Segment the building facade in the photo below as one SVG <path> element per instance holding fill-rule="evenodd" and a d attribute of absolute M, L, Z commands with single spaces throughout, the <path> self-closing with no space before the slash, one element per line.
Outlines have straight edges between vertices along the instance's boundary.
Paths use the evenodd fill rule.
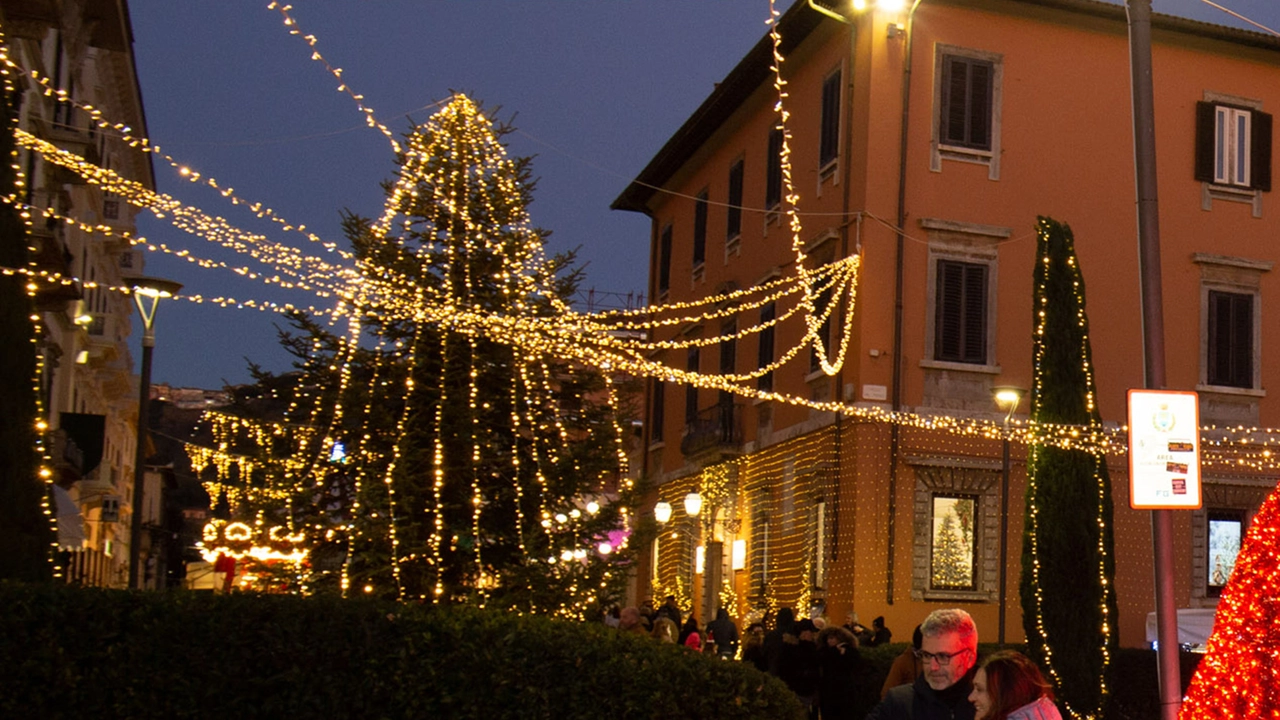
<path fill-rule="evenodd" d="M 160 518 L 160 474 L 153 474 L 144 509 L 131 508 L 139 389 L 128 346 L 133 310 L 132 299 L 122 292 L 126 277 L 143 275 L 142 251 L 131 246 L 136 208 L 85 180 L 81 174 L 47 161 L 38 150 L 21 148 L 16 159 L 26 181 L 18 199 L 29 218 L 29 263 L 36 279 L 41 403 L 48 427 L 46 449 L 57 483 L 75 503 L 75 511 L 60 512 L 60 565 L 68 582 L 107 587 L 127 586 L 131 515 L 143 511 L 151 526 Z M 18 129 L 154 191 L 151 155 L 131 147 L 118 130 L 100 127 L 85 107 L 96 108 L 105 120 L 145 136 L 146 124 L 134 61 L 128 4 L 124 0 L 56 2 L 41 0 L 2 0 L 0 22 L 12 61 L 22 69 L 8 75 L 17 88 Z M 156 561 L 145 553 L 147 587 L 157 583 Z"/>
<path fill-rule="evenodd" d="M 1048 216 L 1071 225 L 1085 281 L 1098 408 L 1108 424 L 1126 423 L 1126 391 L 1144 384 L 1127 20 L 1123 6 L 1089 0 L 925 0 L 895 11 L 873 6 L 840 22 L 800 1 L 779 19 L 788 137 L 779 128 L 771 38 L 762 39 L 614 202 L 614 207 L 651 217 L 650 294 L 656 305 L 680 305 L 795 274 L 797 243 L 810 269 L 856 254 L 862 259 L 852 313 L 838 309 L 821 329 L 828 347 L 848 352 L 840 371 L 828 375 L 809 349 L 751 382 L 758 388 L 808 400 L 913 413 L 924 421 L 905 424 L 655 380 L 647 389 L 644 474 L 657 485 L 652 499 L 674 509 L 640 573 L 654 594 L 678 594 L 704 619 L 723 604 L 743 619 L 775 607 L 824 608 L 832 618 L 884 616 L 900 641 L 936 606 L 958 605 L 972 612 L 985 639 L 1023 639 L 1018 593 L 1027 448 L 1013 442 L 1006 501 L 1001 438 L 938 431 L 928 419 L 1004 421 L 992 391 L 1001 386 L 1031 387 L 1036 217 Z M 1280 211 L 1271 206 L 1271 114 L 1280 104 L 1280 43 L 1269 36 L 1156 15 L 1153 56 L 1167 385 L 1199 393 L 1201 423 L 1211 440 L 1273 441 L 1280 405 L 1266 393 L 1280 371 L 1264 354 L 1280 342 L 1278 326 L 1267 322 Z M 1179 608 L 1212 608 L 1230 570 L 1231 547 L 1280 474 L 1264 455 L 1232 455 L 1224 449 L 1203 462 L 1204 508 L 1175 512 L 1175 587 Z M 720 338 L 655 356 L 670 367 L 713 375 L 765 367 L 802 341 L 806 326 L 788 298 L 704 322 L 658 330 L 654 339 Z M 1140 646 L 1155 603 L 1150 513 L 1129 508 L 1128 457 L 1111 455 L 1121 645 Z M 798 203 L 799 235 L 790 227 L 782 161 L 785 144 Z M 681 507 L 690 492 L 703 501 L 696 516 Z M 1024 397 L 1012 422 L 1028 419 Z"/>

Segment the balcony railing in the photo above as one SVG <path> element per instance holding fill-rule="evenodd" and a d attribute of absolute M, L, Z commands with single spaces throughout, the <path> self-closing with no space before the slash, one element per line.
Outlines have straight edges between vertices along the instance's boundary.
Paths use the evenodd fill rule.
<path fill-rule="evenodd" d="M 742 424 L 743 405 L 734 403 L 721 403 L 700 411 L 687 422 L 684 436 L 681 441 L 681 452 L 687 456 L 700 454 L 710 450 L 723 450 L 740 451 L 743 440 Z"/>

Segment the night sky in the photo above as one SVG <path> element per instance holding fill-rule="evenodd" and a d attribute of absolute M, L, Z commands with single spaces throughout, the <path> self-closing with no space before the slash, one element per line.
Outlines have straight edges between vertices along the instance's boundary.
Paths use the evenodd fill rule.
<path fill-rule="evenodd" d="M 767 32 L 768 0 L 502 0 L 294 0 L 291 12 L 302 31 L 318 37 L 317 48 L 393 132 L 404 133 L 454 91 L 465 92 L 519 128 L 507 138 L 514 155 L 535 155 L 534 173 L 539 180 L 530 212 L 534 224 L 553 232 L 550 252 L 576 248 L 587 267 L 587 286 L 604 293 L 644 293 L 648 257 L 648 220 L 640 214 L 612 211 L 608 205 L 739 60 Z M 261 203 L 328 240 L 343 243 L 339 223 L 341 210 L 377 217 L 384 201 L 378 184 L 396 170 L 388 141 L 363 123 L 362 115 L 300 38 L 289 35 L 279 12 L 267 8 L 268 0 L 130 0 L 135 52 L 150 138 L 168 154 L 247 200 Z M 247 359 L 279 373 L 289 369 L 289 359 L 276 343 L 275 314 L 180 301 L 162 304 L 156 323 L 155 382 L 209 389 L 248 381 Z M 302 291 L 287 291 L 155 253 L 147 255 L 146 273 L 183 282 L 183 293 L 330 306 Z M 302 237 L 259 222 L 244 207 L 234 207 L 212 190 L 187 183 L 159 157 L 154 161 L 158 190 L 249 230 L 320 253 Z M 140 234 L 196 255 L 240 266 L 247 259 L 140 213 Z M 1245 25 L 1200 0 L 1153 0 L 1154 10 L 1224 24 Z M 1280 4 L 1272 0 L 1220 0 L 1221 4 L 1271 27 L 1280 27 Z"/>

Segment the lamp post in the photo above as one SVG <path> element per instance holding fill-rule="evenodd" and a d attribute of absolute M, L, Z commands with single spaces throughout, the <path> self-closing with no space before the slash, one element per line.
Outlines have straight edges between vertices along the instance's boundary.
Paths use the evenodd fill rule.
<path fill-rule="evenodd" d="M 134 476 L 131 510 L 129 570 L 129 588 L 140 589 L 142 584 L 140 564 L 144 493 L 144 466 L 146 458 L 145 445 L 149 412 L 149 401 L 154 340 L 154 319 L 160 299 L 174 296 L 183 287 L 179 283 L 158 278 L 146 277 L 129 277 L 124 279 L 128 285 L 143 322 L 142 354 L 136 440 Z"/>
<path fill-rule="evenodd" d="M 1019 404 L 1026 390 L 1010 386 L 999 386 L 992 389 L 993 397 L 998 408 L 1007 411 L 1003 422 L 1002 445 L 1001 510 L 1000 529 L 1001 537 L 1000 548 L 999 570 L 998 644 L 1003 645 L 1005 641 L 1007 586 L 1009 489 L 1010 481 L 1010 439 L 1009 426 L 1011 419 Z"/>

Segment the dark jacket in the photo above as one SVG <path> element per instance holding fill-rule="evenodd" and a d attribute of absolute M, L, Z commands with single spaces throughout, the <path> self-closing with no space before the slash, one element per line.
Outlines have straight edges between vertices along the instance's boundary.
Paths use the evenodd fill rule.
<path fill-rule="evenodd" d="M 857 703 L 858 681 L 863 667 L 854 636 L 843 628 L 827 628 L 819 635 L 818 644 L 819 666 L 819 703 L 823 720 L 853 720 Z M 834 634 L 838 631 L 839 646 L 832 647 L 826 642 L 828 634 Z"/>
<path fill-rule="evenodd" d="M 976 669 L 972 669 L 953 686 L 941 691 L 934 691 L 928 684 L 924 675 L 920 676 L 911 685 L 902 685 L 891 689 L 886 697 L 866 716 L 865 720 L 974 720 L 975 708 L 967 699 L 972 689 L 972 679 Z"/>
<path fill-rule="evenodd" d="M 738 644 L 738 632 L 736 626 L 730 618 L 726 609 L 722 608 L 717 611 L 716 619 L 707 625 L 707 629 L 717 647 L 717 654 L 732 657 L 736 655 Z"/>

